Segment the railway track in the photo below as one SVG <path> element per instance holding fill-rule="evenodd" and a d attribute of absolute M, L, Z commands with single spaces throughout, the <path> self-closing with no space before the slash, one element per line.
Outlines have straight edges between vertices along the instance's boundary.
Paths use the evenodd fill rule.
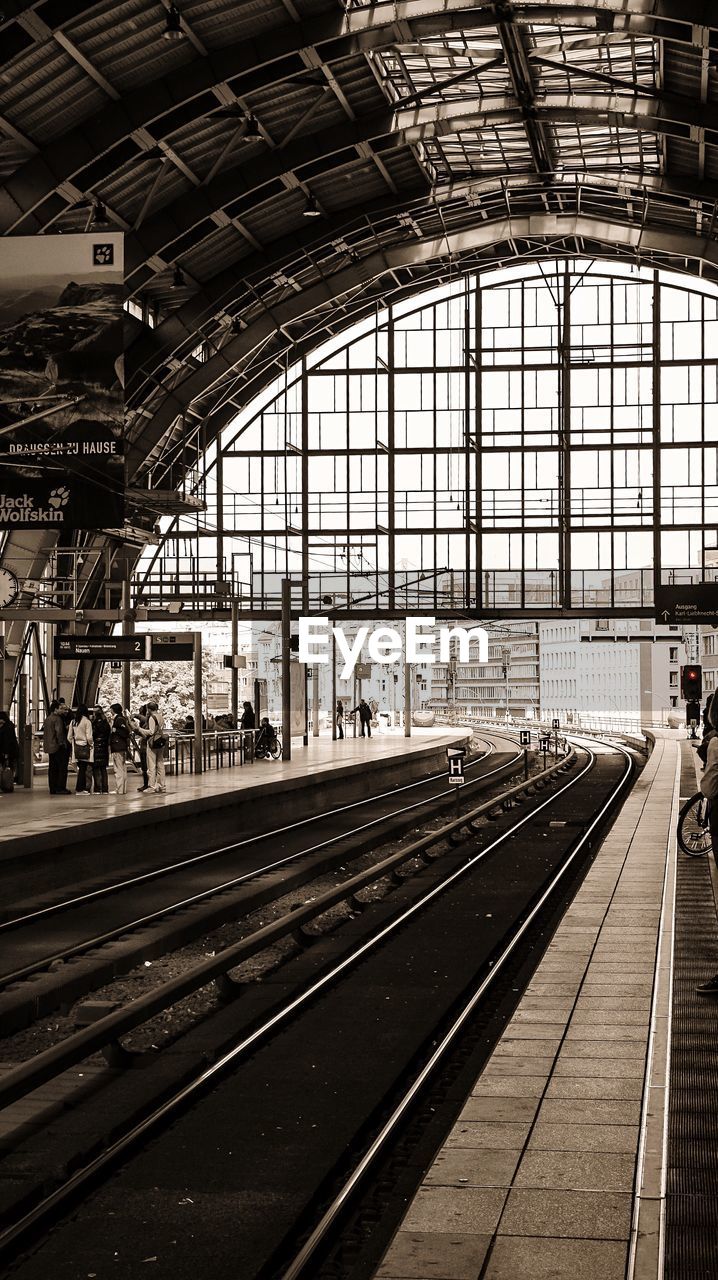
<path fill-rule="evenodd" d="M 384 900 L 360 911 L 360 891 L 371 879 L 347 886 L 359 911 L 347 925 L 320 940 L 275 975 L 268 991 L 260 986 L 224 1008 L 210 1066 L 203 1067 L 75 1173 L 16 1220 L 0 1238 L 5 1254 L 135 1150 L 138 1156 L 80 1213 L 91 1238 L 97 1215 L 107 1213 L 107 1196 L 127 1195 L 127 1182 L 158 1157 L 143 1145 L 158 1134 L 173 1188 L 148 1210 L 148 1221 L 182 1234 L 185 1226 L 207 1252 L 204 1273 L 214 1276 L 313 1276 L 337 1222 L 457 1041 L 523 948 L 585 856 L 599 826 L 627 785 L 632 765 L 628 752 L 610 750 L 600 761 L 589 747 L 557 767 L 545 796 L 528 797 L 515 788 L 505 808 L 492 801 L 420 840 L 381 872 L 398 873 L 401 864 L 422 856 L 425 869 L 401 881 Z M 242 1248 L 215 1257 L 217 1238 L 229 1244 L 222 1210 L 213 1241 L 194 1207 L 217 1182 L 219 1168 L 232 1192 L 234 1224 L 254 1202 Z M 163 1263 L 152 1274 L 183 1275 L 161 1226 L 153 1245 L 141 1229 L 126 1259 L 126 1240 L 113 1259 L 113 1275 L 130 1275 L 144 1248 Z M 49 1263 L 44 1249 L 19 1264 L 19 1276 L 84 1274 L 84 1258 L 67 1269 L 61 1256 Z M 115 1024 L 86 1029 L 74 1052 L 92 1051 L 105 1035 L 119 1036 L 128 1021 L 118 1014 Z M 87 1270 L 100 1274 L 109 1241 L 97 1239 Z M 229 973 L 215 958 L 205 964 L 202 979 Z M 291 926 L 321 915 L 321 900 Z M 7 1076 L 0 1086 L 0 1102 L 14 1096 Z M 179 1175 L 178 1132 L 182 1152 L 193 1160 Z M 241 1174 L 230 1151 L 242 1151 Z M 507 806 L 523 802 L 520 818 Z M 186 1196 L 174 1196 L 184 1176 Z M 582 808 L 586 820 L 572 826 Z M 244 942 L 257 947 L 267 938 Z"/>
<path fill-rule="evenodd" d="M 402 834 L 455 800 L 442 772 L 308 819 L 302 819 L 209 851 L 17 914 L 0 923 L 0 1032 L 5 1035 L 77 998 L 142 961 L 154 959 L 223 922 L 272 901 L 277 896 Z M 464 800 L 497 783 L 515 768 L 520 754 L 509 740 L 507 752 L 496 749 L 506 741 L 499 736 L 495 741 L 477 740 L 487 751 L 467 764 L 470 776 Z M 72 960 L 71 972 L 64 967 Z"/>

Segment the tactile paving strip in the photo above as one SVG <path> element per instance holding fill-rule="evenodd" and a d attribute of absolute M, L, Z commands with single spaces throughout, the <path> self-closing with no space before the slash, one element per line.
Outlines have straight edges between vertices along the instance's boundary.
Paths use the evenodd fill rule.
<path fill-rule="evenodd" d="M 701 1280 L 718 1276 L 718 998 L 701 997 L 694 987 L 718 970 L 718 927 L 708 859 L 689 858 L 679 852 L 677 868 L 674 969 L 665 1256 L 665 1280 Z M 696 790 L 691 749 L 682 743 L 681 795 L 688 796 Z"/>

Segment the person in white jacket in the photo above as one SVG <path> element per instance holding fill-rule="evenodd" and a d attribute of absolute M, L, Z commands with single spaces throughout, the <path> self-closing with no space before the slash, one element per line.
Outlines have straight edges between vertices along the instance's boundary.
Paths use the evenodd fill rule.
<path fill-rule="evenodd" d="M 90 794 L 91 788 L 88 784 L 88 769 L 90 780 L 92 776 L 92 763 L 94 756 L 94 741 L 92 725 L 87 707 L 81 704 L 76 709 L 68 730 L 68 740 L 77 764 L 77 777 L 76 794 Z"/>

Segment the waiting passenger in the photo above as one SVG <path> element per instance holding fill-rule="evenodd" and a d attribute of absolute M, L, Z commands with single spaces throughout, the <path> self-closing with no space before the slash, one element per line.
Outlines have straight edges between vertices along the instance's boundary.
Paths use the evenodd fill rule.
<path fill-rule="evenodd" d="M 147 706 L 148 715 L 146 732 L 148 775 L 149 788 L 156 794 L 166 793 L 166 782 L 164 752 L 167 742 L 163 717 L 159 710 L 158 702 L 154 699 L 148 701 Z"/>
<path fill-rule="evenodd" d="M 93 740 L 93 777 L 95 794 L 108 794 L 109 790 L 108 779 L 108 770 L 110 751 L 111 728 L 104 711 L 101 707 L 97 707 L 92 718 Z"/>
<path fill-rule="evenodd" d="M 708 742 L 706 765 L 700 784 L 700 790 L 710 802 L 709 823 L 714 860 L 718 866 L 718 697 L 713 696 L 706 708 L 707 715 L 704 719 L 704 742 Z M 697 992 L 705 995 L 718 996 L 718 972 L 706 982 L 696 987 Z"/>
<path fill-rule="evenodd" d="M 93 746 L 94 748 L 93 729 L 87 706 L 79 703 L 69 727 L 68 734 L 68 741 L 74 754 L 77 765 L 77 773 L 76 794 L 90 794 L 91 788 L 88 783 L 92 776 Z"/>
<path fill-rule="evenodd" d="M 256 735 L 255 748 L 255 753 L 258 758 L 268 758 L 276 754 L 278 742 L 276 730 L 267 717 L 263 717 L 260 723 L 260 727 Z"/>
<path fill-rule="evenodd" d="M 696 753 L 705 768 L 707 762 L 708 748 L 711 738 L 716 735 L 716 730 L 711 723 L 711 709 L 714 695 L 710 694 L 707 699 L 702 715 L 702 740 L 700 744 L 696 749 Z"/>
<path fill-rule="evenodd" d="M 127 758 L 130 746 L 130 730 L 128 722 L 119 703 L 114 703 L 110 708 L 113 714 L 113 719 L 111 727 L 110 746 L 115 776 L 115 794 L 120 795 L 126 794 L 127 786 Z"/>
<path fill-rule="evenodd" d="M 338 700 L 336 706 L 336 716 L 335 716 L 337 731 L 337 735 L 339 739 L 344 739 L 344 730 L 343 726 L 344 722 L 344 709 L 342 700 Z"/>
<path fill-rule="evenodd" d="M 364 698 L 361 698 L 358 705 L 350 714 L 355 715 L 358 711 L 361 725 L 361 737 L 367 736 L 371 738 L 371 725 L 372 713 L 369 705 Z"/>
<path fill-rule="evenodd" d="M 1 710 L 0 715 L 0 769 L 10 771 L 12 784 L 16 780 L 19 751 L 18 742 L 15 728 L 7 711 Z M 13 790 L 9 780 L 7 784 L 7 790 Z"/>
<path fill-rule="evenodd" d="M 147 728 L 148 711 L 145 703 L 138 708 L 137 722 L 133 721 L 128 713 L 128 718 L 131 728 L 135 730 L 133 737 L 134 746 L 137 752 L 140 771 L 142 775 L 143 785 L 137 789 L 141 793 L 148 791 L 149 785 L 148 767 L 147 756 L 147 739 L 142 735 L 141 730 Z"/>
<path fill-rule="evenodd" d="M 239 729 L 245 732 L 242 742 L 245 755 L 251 759 L 254 751 L 254 731 L 256 726 L 255 713 L 251 702 L 244 700 L 242 715 L 241 714 Z"/>
<path fill-rule="evenodd" d="M 70 750 L 68 745 L 65 721 L 59 710 L 60 705 L 57 700 L 53 700 L 43 727 L 43 746 L 48 755 L 48 786 L 51 795 L 70 795 L 66 785 Z"/>

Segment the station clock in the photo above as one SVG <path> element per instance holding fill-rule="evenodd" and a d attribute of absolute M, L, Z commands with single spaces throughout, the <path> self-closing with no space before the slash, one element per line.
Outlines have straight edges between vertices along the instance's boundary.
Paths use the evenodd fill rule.
<path fill-rule="evenodd" d="M 15 601 L 19 593 L 19 583 L 14 573 L 6 568 L 0 566 L 0 608 L 6 608 L 12 605 Z"/>

